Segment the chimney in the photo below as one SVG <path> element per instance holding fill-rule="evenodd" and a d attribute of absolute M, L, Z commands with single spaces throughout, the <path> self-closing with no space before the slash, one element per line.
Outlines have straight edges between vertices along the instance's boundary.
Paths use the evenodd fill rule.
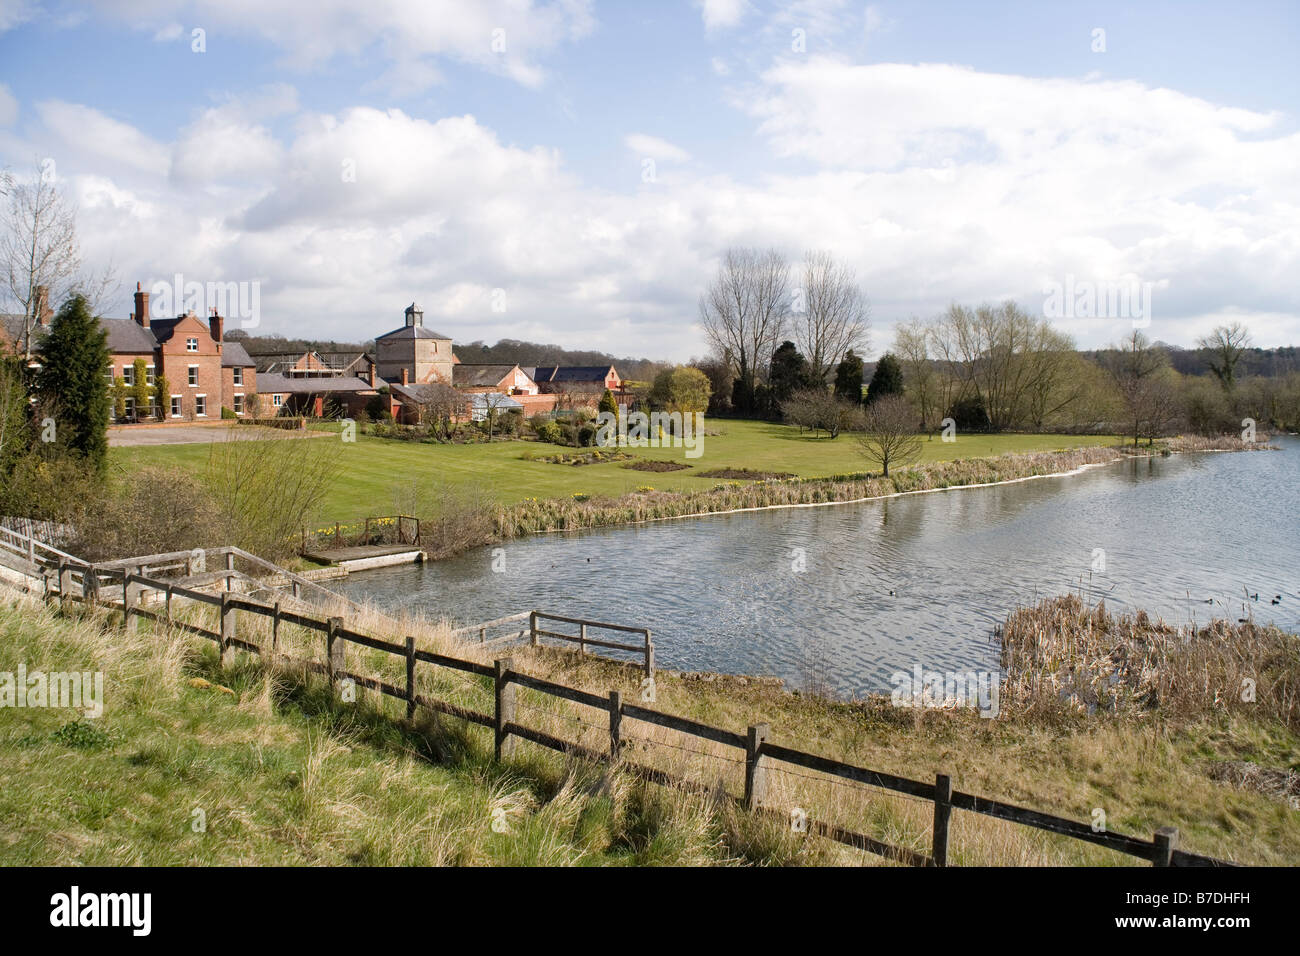
<path fill-rule="evenodd" d="M 48 302 L 48 286 L 41 285 L 36 287 L 36 305 L 35 309 L 36 321 L 37 326 L 41 328 L 48 328 L 50 318 L 53 314 Z"/>
<path fill-rule="evenodd" d="M 211 311 L 211 315 L 209 322 L 212 338 L 219 343 L 223 341 L 224 319 L 218 313 L 214 306 Z"/>
<path fill-rule="evenodd" d="M 369 366 L 369 384 L 372 389 L 376 386 L 376 375 L 375 366 L 372 362 Z"/>
<path fill-rule="evenodd" d="M 133 319 L 144 328 L 149 328 L 149 293 L 142 291 L 141 284 L 137 281 L 137 289 L 134 294 L 135 310 L 133 315 Z"/>
<path fill-rule="evenodd" d="M 402 385 L 405 386 L 409 384 L 409 370 L 403 366 L 402 371 Z"/>

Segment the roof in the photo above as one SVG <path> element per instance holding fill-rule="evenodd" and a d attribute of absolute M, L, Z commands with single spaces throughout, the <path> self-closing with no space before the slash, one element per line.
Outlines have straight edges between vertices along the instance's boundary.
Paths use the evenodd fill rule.
<path fill-rule="evenodd" d="M 376 389 L 366 381 L 354 376 L 326 377 L 291 377 L 276 373 L 259 373 L 257 379 L 257 389 L 259 393 L 313 394 L 327 392 L 372 392 Z"/>
<path fill-rule="evenodd" d="M 497 410 L 522 409 L 523 404 L 511 396 L 498 392 L 490 392 L 488 393 L 469 393 L 467 397 L 473 407 L 485 409 L 491 408 Z"/>
<path fill-rule="evenodd" d="M 414 383 L 405 385 L 399 384 L 389 384 L 390 391 L 401 399 L 418 404 L 424 404 L 432 398 L 438 388 L 450 388 L 440 383 Z"/>
<path fill-rule="evenodd" d="M 538 383 L 545 382 L 604 383 L 606 377 L 614 366 L 606 365 L 604 366 L 569 366 L 524 368 L 523 370 Z"/>
<path fill-rule="evenodd" d="M 451 341 L 451 337 L 443 335 L 425 327 L 412 325 L 398 328 L 377 337 L 375 341 L 394 339 L 435 339 Z"/>
<path fill-rule="evenodd" d="M 497 386 L 518 366 L 511 364 L 473 364 L 463 363 L 453 365 L 453 384 L 459 387 L 474 387 Z"/>
<path fill-rule="evenodd" d="M 233 341 L 224 341 L 222 352 L 222 367 L 254 367 L 255 363 L 241 343 Z"/>
<path fill-rule="evenodd" d="M 122 353 L 152 354 L 157 347 L 158 341 L 151 329 L 146 329 L 131 319 L 101 319 L 100 323 L 107 333 L 107 346 L 111 352 Z"/>

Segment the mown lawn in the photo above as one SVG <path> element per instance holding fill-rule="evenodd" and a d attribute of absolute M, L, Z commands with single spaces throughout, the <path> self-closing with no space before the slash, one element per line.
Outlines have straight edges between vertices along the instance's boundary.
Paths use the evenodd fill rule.
<path fill-rule="evenodd" d="M 577 494 L 618 496 L 647 485 L 658 490 L 707 490 L 721 480 L 698 475 L 717 468 L 741 468 L 814 477 L 870 470 L 852 437 L 813 438 L 789 426 L 761 422 L 711 421 L 706 427 L 721 434 L 703 436 L 699 457 L 687 458 L 683 448 L 630 449 L 630 453 L 641 457 L 682 462 L 691 468 L 674 472 L 643 472 L 623 467 L 627 461 L 577 466 L 530 461 L 526 458 L 578 450 L 530 441 L 511 441 L 474 445 L 440 445 L 377 439 L 359 434 L 355 443 L 337 442 L 337 453 L 344 470 L 321 509 L 322 519 L 345 521 L 394 511 L 396 489 L 414 479 L 445 482 L 449 490 L 477 489 L 508 505 L 526 498 L 562 498 Z M 924 441 L 921 463 L 1116 443 L 1114 436 L 1008 435 L 958 435 L 955 442 Z M 210 457 L 208 444 L 111 448 L 113 463 L 126 468 L 143 464 L 171 464 L 201 471 Z"/>

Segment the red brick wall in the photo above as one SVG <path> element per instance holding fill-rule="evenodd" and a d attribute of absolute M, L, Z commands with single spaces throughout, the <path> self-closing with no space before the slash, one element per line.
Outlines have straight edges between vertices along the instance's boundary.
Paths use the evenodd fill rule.
<path fill-rule="evenodd" d="M 187 316 L 176 324 L 172 337 L 162 345 L 161 368 L 169 383 L 169 396 L 160 396 L 168 415 L 168 420 L 172 420 L 170 413 L 170 394 L 181 396 L 181 420 L 220 420 L 222 404 L 229 406 L 229 392 L 224 391 L 228 370 L 222 370 L 219 345 L 212 337 L 209 327 L 194 316 Z M 206 395 L 206 413 L 202 419 L 196 416 L 196 395 Z M 188 368 L 192 365 L 197 366 L 197 386 L 188 385 Z M 189 338 L 197 339 L 197 351 L 188 351 L 186 345 Z"/>

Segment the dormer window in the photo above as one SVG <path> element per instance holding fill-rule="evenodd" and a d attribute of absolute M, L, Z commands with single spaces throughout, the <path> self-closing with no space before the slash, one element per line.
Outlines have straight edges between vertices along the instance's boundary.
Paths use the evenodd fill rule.
<path fill-rule="evenodd" d="M 186 350 L 190 352 L 198 352 L 198 340 L 196 337 L 186 338 Z"/>

